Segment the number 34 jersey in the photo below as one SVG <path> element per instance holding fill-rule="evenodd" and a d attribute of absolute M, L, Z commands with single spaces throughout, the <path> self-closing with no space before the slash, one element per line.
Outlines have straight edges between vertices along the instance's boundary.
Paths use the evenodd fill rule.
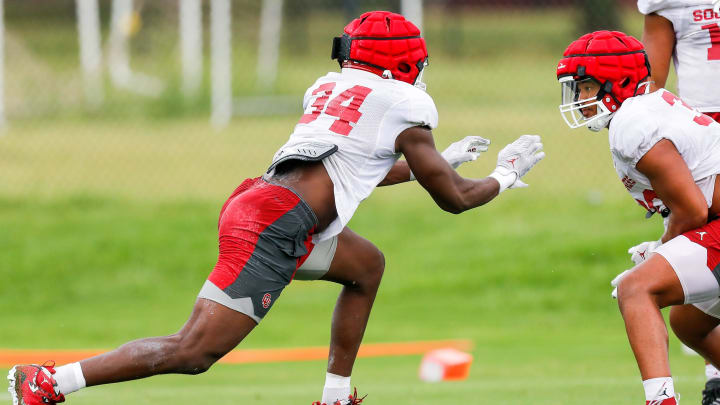
<path fill-rule="evenodd" d="M 327 229 L 314 237 L 316 242 L 328 239 L 339 233 L 352 217 L 360 202 L 368 197 L 380 181 L 382 181 L 400 156 L 395 150 L 395 140 L 402 131 L 414 126 L 437 127 L 438 114 L 433 100 L 427 93 L 405 82 L 383 78 L 372 73 L 356 69 L 343 68 L 341 73 L 332 72 L 318 79 L 306 92 L 303 104 L 304 112 L 288 141 L 276 154 L 276 158 L 283 151 L 308 142 L 337 145 L 338 150 L 322 160 L 334 186 L 335 203 L 338 217 Z"/>
<path fill-rule="evenodd" d="M 676 43 L 673 52 L 673 60 L 678 79 L 677 87 L 679 96 L 689 104 L 703 112 L 720 112 L 720 13 L 713 12 L 713 5 L 711 0 L 638 0 L 638 8 L 644 15 L 654 12 L 672 22 Z"/>
<path fill-rule="evenodd" d="M 637 162 L 656 144 L 663 139 L 670 140 L 674 145 L 687 165 L 695 182 L 705 197 L 708 207 L 712 204 L 715 179 L 716 174 L 720 173 L 720 125 L 707 116 L 690 107 L 672 93 L 664 89 L 660 89 L 655 92 L 630 98 L 625 101 L 610 122 L 609 133 L 609 142 L 614 165 L 619 177 L 634 199 L 650 213 L 660 212 L 666 207 L 655 193 L 647 177 L 636 169 Z"/>

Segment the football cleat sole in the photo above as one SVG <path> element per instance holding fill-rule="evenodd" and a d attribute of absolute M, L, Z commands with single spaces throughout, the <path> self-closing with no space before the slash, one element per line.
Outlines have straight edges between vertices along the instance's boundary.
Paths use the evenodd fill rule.
<path fill-rule="evenodd" d="M 25 405 L 18 402 L 20 401 L 15 387 L 16 383 L 16 365 L 9 370 L 7 378 L 9 382 L 9 386 L 8 390 L 11 396 L 13 405 Z"/>

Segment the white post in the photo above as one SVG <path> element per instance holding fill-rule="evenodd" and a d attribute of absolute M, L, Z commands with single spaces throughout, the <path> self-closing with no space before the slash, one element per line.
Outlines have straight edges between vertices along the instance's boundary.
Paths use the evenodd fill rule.
<path fill-rule="evenodd" d="M 211 0 L 211 89 L 212 93 L 211 100 L 212 111 L 211 122 L 215 127 L 220 128 L 226 126 L 229 122 L 232 112 L 231 54 L 231 33 L 230 29 L 231 17 L 231 5 L 230 0 Z"/>
<path fill-rule="evenodd" d="M 182 77 L 182 89 L 183 95 L 187 98 L 191 98 L 197 96 L 202 80 L 203 61 L 202 56 L 202 15 L 201 0 L 180 0 L 180 27 L 181 49 Z"/>
<path fill-rule="evenodd" d="M 78 37 L 80 48 L 80 54 L 84 80 L 84 87 L 86 100 L 90 106 L 96 107 L 102 104 L 104 96 L 102 82 L 101 65 L 102 59 L 100 25 L 98 4 L 97 0 L 76 0 L 76 6 L 78 33 Z"/>
<path fill-rule="evenodd" d="M 117 87 L 126 89 L 145 96 L 157 97 L 164 89 L 164 83 L 158 79 L 139 72 L 133 72 L 130 65 L 128 46 L 128 39 L 131 35 L 137 16 L 133 11 L 133 0 L 113 0 L 112 4 L 108 62 L 111 80 Z"/>
<path fill-rule="evenodd" d="M 422 0 L 401 0 L 401 14 L 416 25 L 422 32 L 423 12 L 423 7 Z"/>
<path fill-rule="evenodd" d="M 111 28 L 109 38 L 109 53 L 108 57 L 110 77 L 117 86 L 122 87 L 127 87 L 130 83 L 132 74 L 129 65 L 129 59 L 127 47 L 126 34 L 132 13 L 132 0 L 113 0 L 111 14 Z"/>
<path fill-rule="evenodd" d="M 4 95 L 4 0 L 0 0 L 0 129 L 4 128 L 6 124 L 5 112 Z"/>
<path fill-rule="evenodd" d="M 267 90 L 272 88 L 276 78 L 278 61 L 280 38 L 280 33 L 282 22 L 282 16 L 283 0 L 263 0 L 262 4 L 260 28 L 257 71 L 258 85 L 262 88 Z"/>

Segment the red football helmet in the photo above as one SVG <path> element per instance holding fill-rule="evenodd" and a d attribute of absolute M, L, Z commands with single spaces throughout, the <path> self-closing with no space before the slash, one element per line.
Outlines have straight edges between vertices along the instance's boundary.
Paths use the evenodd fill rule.
<path fill-rule="evenodd" d="M 390 73 L 392 78 L 423 87 L 421 79 L 423 69 L 427 63 L 428 56 L 425 41 L 420 35 L 420 31 L 412 22 L 408 21 L 401 15 L 384 11 L 371 11 L 363 14 L 345 27 L 343 37 L 336 37 L 333 42 L 332 59 L 337 59 L 341 67 L 347 62 L 380 75 Z"/>
<path fill-rule="evenodd" d="M 557 67 L 557 76 L 562 88 L 562 102 L 560 106 L 561 114 L 571 128 L 587 125 L 591 130 L 598 131 L 607 126 L 612 116 L 626 99 L 637 95 L 643 85 L 649 85 L 650 65 L 642 43 L 633 37 L 618 31 L 597 31 L 583 36 L 569 45 Z M 591 78 L 601 86 L 596 97 L 579 101 L 579 83 Z M 586 119 L 579 110 L 593 105 L 598 105 L 598 114 Z"/>

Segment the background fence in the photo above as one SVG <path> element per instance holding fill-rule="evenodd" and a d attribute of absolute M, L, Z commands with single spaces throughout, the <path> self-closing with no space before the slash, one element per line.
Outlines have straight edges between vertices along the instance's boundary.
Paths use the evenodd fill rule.
<path fill-rule="evenodd" d="M 566 45 L 581 33 L 598 28 L 623 29 L 639 37 L 642 20 L 632 1 L 594 0 L 590 1 L 544 0 L 489 1 L 453 0 L 412 1 L 244 0 L 183 1 L 5 0 L 5 130 L 0 138 L 0 193 L 8 195 L 93 193 L 150 198 L 221 197 L 242 177 L 257 174 L 266 166 L 276 147 L 285 141 L 300 113 L 302 94 L 315 78 L 338 67 L 328 56 L 332 37 L 338 34 L 351 17 L 375 8 L 411 12 L 423 27 L 430 54 L 430 65 L 425 79 L 440 111 L 440 126 L 436 132 L 439 148 L 469 133 L 491 137 L 497 147 L 524 132 L 544 135 L 551 159 L 555 152 L 584 155 L 580 170 L 576 164 L 546 161 L 543 178 L 554 177 L 543 189 L 552 191 L 570 171 L 587 180 L 574 184 L 590 193 L 624 192 L 613 180 L 603 136 L 591 135 L 581 129 L 570 134 L 557 113 L 559 93 L 553 70 Z M 488 165 L 478 164 L 463 173 L 483 176 L 495 158 L 487 158 Z"/>

